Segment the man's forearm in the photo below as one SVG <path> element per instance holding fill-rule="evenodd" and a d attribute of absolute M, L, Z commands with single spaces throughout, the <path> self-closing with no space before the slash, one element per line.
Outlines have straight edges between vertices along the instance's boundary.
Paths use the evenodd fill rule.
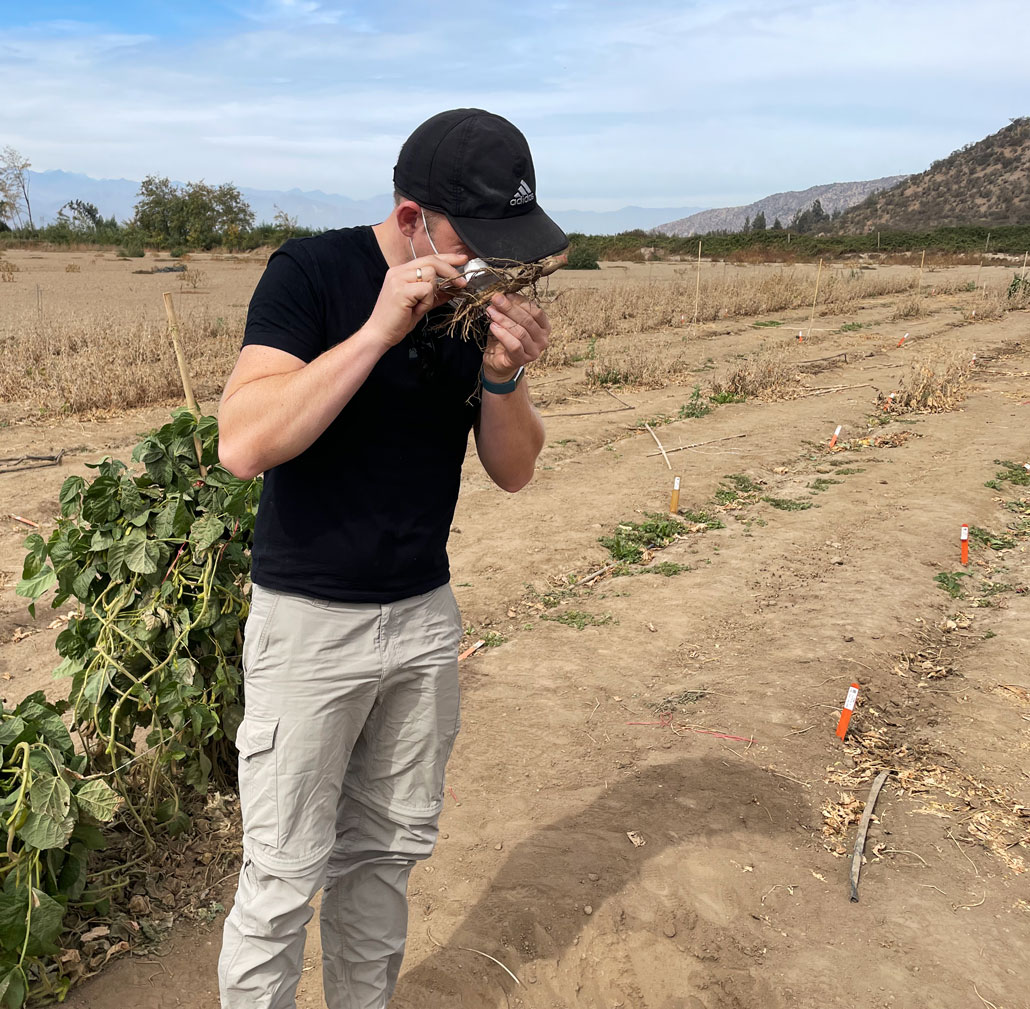
<path fill-rule="evenodd" d="M 383 342 L 360 330 L 351 337 L 296 370 L 254 379 L 234 389 L 230 383 L 219 409 L 219 455 L 224 466 L 240 478 L 249 479 L 270 468 L 295 457 L 308 448 L 326 429 L 365 381 L 385 350 Z"/>
<path fill-rule="evenodd" d="M 545 434 L 542 420 L 530 401 L 526 385 L 524 381 L 515 391 L 506 395 L 496 395 L 483 390 L 480 418 L 476 434 L 477 452 L 486 471 L 497 485 L 510 492 L 518 491 L 529 482 L 534 472 L 536 460 L 543 446 Z"/>

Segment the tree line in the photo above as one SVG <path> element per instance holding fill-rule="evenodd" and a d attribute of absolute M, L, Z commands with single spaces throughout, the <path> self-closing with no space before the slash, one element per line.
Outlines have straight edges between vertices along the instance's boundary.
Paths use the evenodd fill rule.
<path fill-rule="evenodd" d="M 29 175 L 30 161 L 9 145 L 0 152 L 0 232 L 7 232 L 7 240 L 39 240 L 57 244 L 86 243 L 118 245 L 130 255 L 141 254 L 146 246 L 175 252 L 220 247 L 239 250 L 280 243 L 290 237 L 316 234 L 316 230 L 300 227 L 295 219 L 279 208 L 272 221 L 256 224 L 253 211 L 238 188 L 232 182 L 214 186 L 203 181 L 178 184 L 158 175 L 149 175 L 141 182 L 131 220 L 119 223 L 114 216 L 106 218 L 92 202 L 72 198 L 60 208 L 53 223 L 37 226 L 32 215 Z"/>

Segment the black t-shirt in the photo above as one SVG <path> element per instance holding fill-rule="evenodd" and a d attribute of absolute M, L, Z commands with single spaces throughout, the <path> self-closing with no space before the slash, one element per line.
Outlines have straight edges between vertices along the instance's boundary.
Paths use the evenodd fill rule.
<path fill-rule="evenodd" d="M 266 472 L 255 528 L 252 579 L 264 587 L 324 599 L 349 602 L 389 602 L 430 591 L 450 579 L 446 544 L 459 489 L 461 467 L 478 406 L 474 398 L 483 354 L 476 344 L 432 332 L 428 317 L 378 361 L 366 380 L 325 432 L 304 453 Z M 244 343 L 275 347 L 308 362 L 356 332 L 372 313 L 388 267 L 371 227 L 330 231 L 317 237 L 289 240 L 273 254 L 249 305 Z"/>

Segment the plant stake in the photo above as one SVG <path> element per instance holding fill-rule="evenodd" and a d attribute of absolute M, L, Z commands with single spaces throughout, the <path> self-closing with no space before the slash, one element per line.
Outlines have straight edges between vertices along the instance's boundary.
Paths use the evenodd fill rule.
<path fill-rule="evenodd" d="M 843 741 L 846 735 L 856 702 L 859 690 L 859 684 L 853 682 L 848 691 L 840 716 L 836 732 L 837 737 Z"/>
<path fill-rule="evenodd" d="M 961 560 L 962 565 L 968 565 L 969 555 L 969 528 L 967 524 L 963 524 L 961 528 L 960 538 Z"/>

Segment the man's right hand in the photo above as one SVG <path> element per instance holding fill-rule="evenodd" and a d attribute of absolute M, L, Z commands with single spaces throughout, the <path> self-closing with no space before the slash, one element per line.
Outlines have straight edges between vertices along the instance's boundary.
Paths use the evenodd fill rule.
<path fill-rule="evenodd" d="M 386 348 L 399 344 L 428 311 L 447 302 L 453 295 L 453 288 L 465 283 L 459 270 L 468 260 L 467 255 L 444 253 L 439 255 L 416 258 L 388 270 L 375 306 L 368 320 L 362 328 L 368 336 L 381 340 Z M 438 278 L 454 281 L 446 292 L 439 291 Z"/>

